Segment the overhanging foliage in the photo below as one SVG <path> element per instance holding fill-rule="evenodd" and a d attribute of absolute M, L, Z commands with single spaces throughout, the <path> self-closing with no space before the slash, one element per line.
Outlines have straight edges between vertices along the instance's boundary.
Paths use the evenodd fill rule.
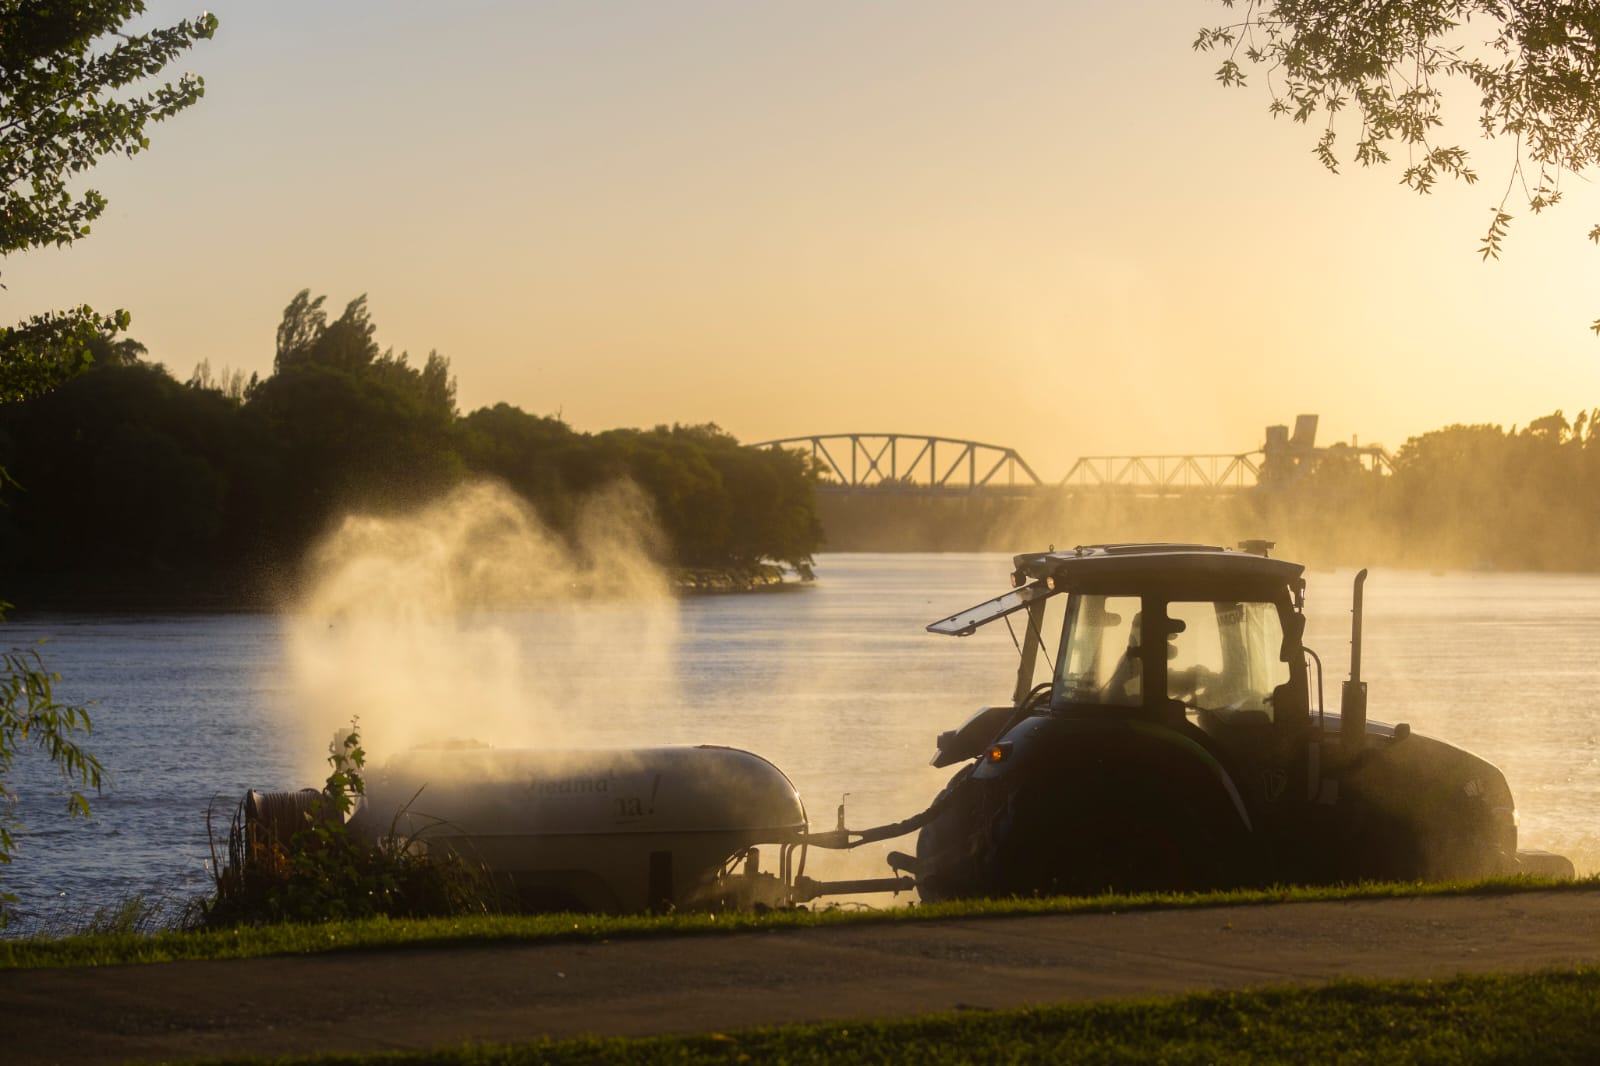
<path fill-rule="evenodd" d="M 1354 112 L 1354 159 L 1363 166 L 1400 165 L 1402 184 L 1427 194 L 1442 176 L 1473 184 L 1479 179 L 1465 147 L 1435 141 L 1445 124 L 1447 104 L 1463 96 L 1476 101 L 1477 123 L 1485 139 L 1510 138 L 1515 146 L 1509 175 L 1479 249 L 1483 259 L 1498 257 L 1512 216 L 1506 208 L 1518 194 L 1535 215 L 1561 201 L 1563 178 L 1581 174 L 1600 160 L 1600 3 L 1584 0 L 1409 0 L 1400 3 L 1356 0 L 1220 0 L 1238 15 L 1235 21 L 1200 30 L 1193 47 L 1225 56 L 1215 75 L 1224 86 L 1244 86 L 1250 66 L 1264 70 L 1270 93 L 1269 112 L 1320 128 L 1313 150 L 1324 166 L 1336 172 L 1341 162 L 1340 114 Z M 1600 224 L 1588 236 L 1600 243 Z"/>

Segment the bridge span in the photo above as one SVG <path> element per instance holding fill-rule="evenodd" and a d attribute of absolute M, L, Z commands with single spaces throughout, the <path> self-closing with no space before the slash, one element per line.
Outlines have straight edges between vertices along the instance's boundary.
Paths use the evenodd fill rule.
<path fill-rule="evenodd" d="M 807 452 L 822 473 L 819 491 L 942 494 L 963 494 L 981 491 L 1022 493 L 1044 488 L 1045 484 L 1015 449 L 969 440 L 924 435 L 889 433 L 847 433 L 786 438 L 756 443 L 752 447 L 782 447 Z"/>
<path fill-rule="evenodd" d="M 1049 489 L 1084 490 L 1121 490 L 1146 496 L 1191 492 L 1235 492 L 1256 487 L 1266 479 L 1293 480 L 1329 456 L 1339 455 L 1377 473 L 1392 473 L 1392 458 L 1382 446 L 1337 443 L 1330 447 L 1316 447 L 1317 415 L 1300 415 L 1291 436 L 1288 426 L 1268 426 L 1262 447 L 1234 454 L 1197 454 L 1090 456 L 1077 459 L 1059 482 L 1045 482 L 1014 448 L 959 438 L 903 433 L 842 433 L 791 437 L 760 442 L 750 446 L 790 448 L 808 454 L 821 474 L 818 490 L 825 493 L 950 495 L 989 494 L 1025 495 Z"/>

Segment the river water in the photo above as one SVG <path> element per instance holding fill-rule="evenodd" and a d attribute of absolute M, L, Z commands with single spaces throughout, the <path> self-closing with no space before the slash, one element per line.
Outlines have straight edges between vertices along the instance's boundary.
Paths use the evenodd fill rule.
<path fill-rule="evenodd" d="M 819 557 L 815 584 L 777 592 L 632 603 L 607 601 L 482 615 L 470 623 L 423 617 L 417 632 L 356 651 L 330 626 L 326 659 L 315 664 L 324 705 L 331 685 L 337 716 L 359 715 L 368 749 L 380 760 L 387 742 L 430 735 L 578 747 L 714 743 L 749 748 L 781 766 L 801 792 L 813 825 L 830 828 L 842 801 L 852 828 L 897 820 L 923 809 L 951 772 L 928 767 L 934 737 L 982 705 L 1008 700 L 1017 653 L 1003 624 L 960 640 L 926 634 L 925 624 L 1005 590 L 1010 562 L 1001 555 L 850 554 Z M 236 614 L 38 615 L 0 629 L 12 647 L 38 642 L 64 700 L 89 704 L 95 725 L 89 744 L 108 770 L 89 821 L 66 818 L 64 787 L 32 752 L 22 754 L 12 774 L 23 825 L 0 885 L 23 899 L 7 935 L 61 927 L 136 894 L 173 904 L 209 886 L 208 808 L 222 830 L 243 791 L 319 785 L 334 720 L 307 715 L 306 637 L 277 615 Z M 1363 672 L 1370 685 L 1370 715 L 1470 749 L 1503 768 L 1519 806 L 1522 845 L 1567 853 L 1584 873 L 1600 867 L 1600 689 L 1592 649 L 1600 645 L 1600 576 L 1376 571 L 1367 583 Z M 1348 666 L 1351 573 L 1309 572 L 1307 643 L 1323 657 L 1330 710 Z M 884 854 L 904 841 L 814 856 L 807 872 L 820 877 L 885 876 Z M 528 712 L 509 729 L 503 708 L 508 692 Z M 498 701 L 501 713 L 481 720 L 474 712 Z M 393 704 L 410 701 L 404 721 L 389 715 Z"/>

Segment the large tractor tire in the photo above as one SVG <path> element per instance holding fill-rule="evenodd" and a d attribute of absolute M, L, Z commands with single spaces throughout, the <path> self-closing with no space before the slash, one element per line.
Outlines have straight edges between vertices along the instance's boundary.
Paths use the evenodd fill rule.
<path fill-rule="evenodd" d="M 1020 785 L 990 830 L 992 884 L 1003 895 L 1095 895 L 1105 892 L 1200 891 L 1241 883 L 1251 878 L 1247 831 L 1232 810 L 1210 797 L 1197 797 L 1157 780 L 1052 780 L 1042 777 Z"/>
<path fill-rule="evenodd" d="M 995 783 L 972 780 L 973 766 L 969 765 L 957 772 L 935 800 L 941 811 L 917 836 L 917 893 L 924 903 L 986 895 L 983 879 L 985 871 L 984 857 L 989 849 L 987 830 L 997 812 L 994 808 Z"/>
<path fill-rule="evenodd" d="M 1196 891 L 1249 883 L 1257 878 L 1250 834 L 1224 791 L 1213 782 L 1098 773 L 1037 773 L 983 781 L 964 770 L 946 788 L 951 795 L 939 817 L 923 829 L 918 841 L 918 888 L 924 901 L 979 896 L 1093 895 L 1104 892 Z"/>

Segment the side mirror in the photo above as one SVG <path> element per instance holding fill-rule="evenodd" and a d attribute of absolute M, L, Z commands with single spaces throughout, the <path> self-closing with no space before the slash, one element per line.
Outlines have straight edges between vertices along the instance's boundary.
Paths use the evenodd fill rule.
<path fill-rule="evenodd" d="M 1286 662 L 1292 662 L 1302 647 L 1306 620 L 1304 616 L 1298 613 L 1291 613 L 1286 621 L 1282 647 L 1280 651 L 1280 660 Z"/>

